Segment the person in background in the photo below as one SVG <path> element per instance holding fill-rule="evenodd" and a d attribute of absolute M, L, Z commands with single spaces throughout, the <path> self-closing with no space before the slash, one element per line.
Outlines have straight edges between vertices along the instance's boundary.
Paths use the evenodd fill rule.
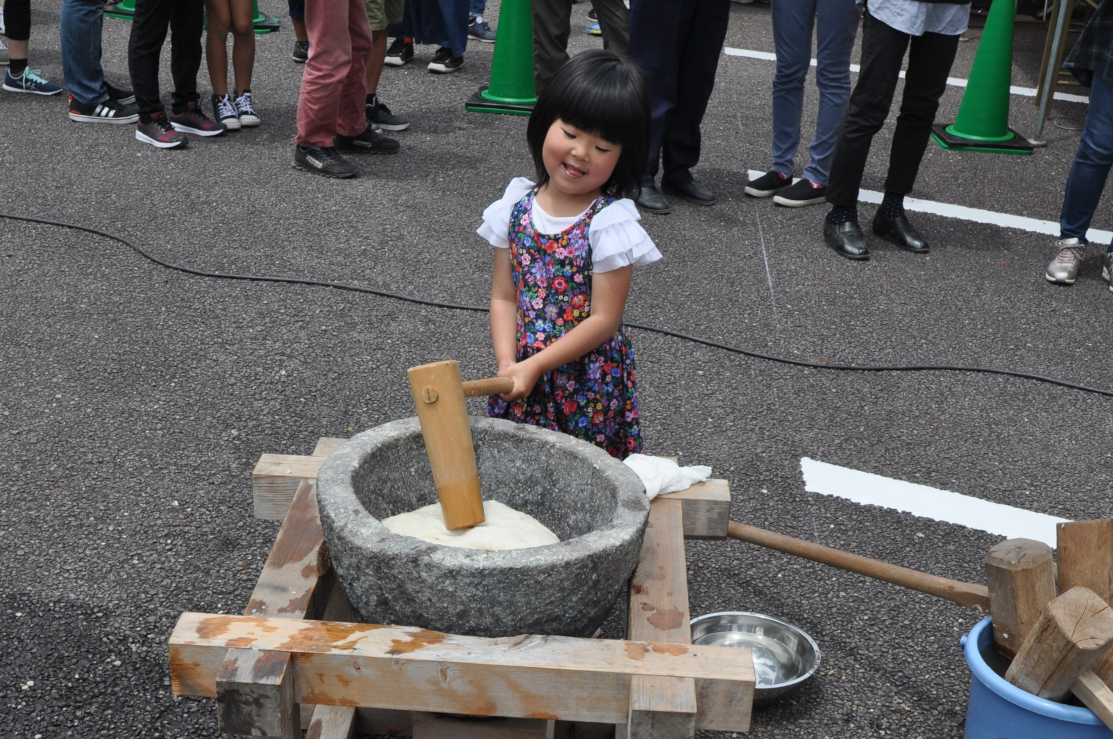
<path fill-rule="evenodd" d="M 690 170 L 699 162 L 701 138 L 700 128 L 714 85 L 715 76 L 729 21 L 730 0 L 635 0 L 630 15 L 630 57 L 645 73 L 650 97 L 652 116 L 652 133 L 646 177 L 636 203 L 653 214 L 671 213 L 671 206 L 656 187 L 654 180 L 663 157 L 662 187 L 691 203 L 707 206 L 715 203 L 715 196 L 695 182 Z"/>
<path fill-rule="evenodd" d="M 838 133 L 846 112 L 851 89 L 850 60 L 861 13 L 855 0 L 775 0 L 771 9 L 776 61 L 772 98 L 773 143 L 773 169 L 746 185 L 745 194 L 761 198 L 773 196 L 776 204 L 797 207 L 825 202 L 827 179 Z M 813 26 L 817 33 L 817 58 L 816 83 L 820 98 L 814 137 L 809 148 L 810 161 L 799 181 L 793 184 L 794 158 L 800 142 L 805 82 L 810 65 Z"/>
<path fill-rule="evenodd" d="M 101 63 L 104 4 L 101 0 L 63 0 L 60 18 L 60 34 L 64 80 L 69 96 L 69 119 L 76 122 L 119 124 L 137 123 L 139 116 L 134 94 L 129 90 L 117 88 L 106 81 Z"/>
<path fill-rule="evenodd" d="M 398 116 L 393 115 L 389 108 L 378 97 L 377 90 L 384 64 L 387 50 L 388 27 L 403 20 L 405 0 L 363 0 L 372 33 L 372 49 L 368 55 L 365 73 L 366 100 L 365 104 L 366 116 L 369 125 L 376 129 L 399 131 L 407 129 L 410 125 L 408 121 Z M 382 138 L 379 145 L 388 145 L 382 143 L 390 140 Z"/>
<path fill-rule="evenodd" d="M 205 0 L 207 15 L 206 38 L 206 58 L 213 91 L 212 102 L 215 117 L 230 131 L 260 126 L 261 121 L 253 106 L 251 85 L 255 56 L 255 35 L 253 22 L 254 0 Z M 227 38 L 230 31 L 233 37 L 234 95 L 229 95 L 227 82 L 228 68 Z"/>
<path fill-rule="evenodd" d="M 912 253 L 928 253 L 929 244 L 907 219 L 903 205 L 904 197 L 911 192 L 928 142 L 936 111 L 946 86 L 961 34 L 966 31 L 971 3 L 960 0 L 870 0 L 864 15 L 862 37 L 861 68 L 836 145 L 825 199 L 833 206 L 824 224 L 824 240 L 841 256 L 859 261 L 870 257 L 858 220 L 857 203 L 860 186 L 873 137 L 888 117 L 906 50 L 908 63 L 902 101 L 893 136 L 883 201 L 872 222 L 873 233 Z"/>
<path fill-rule="evenodd" d="M 29 39 L 31 23 L 30 14 L 30 0 L 6 0 L 4 7 L 5 34 L 9 43 L 9 64 L 2 87 L 6 91 L 16 93 L 26 93 L 50 96 L 61 94 L 62 88 L 40 76 L 41 71 L 28 68 Z"/>
<path fill-rule="evenodd" d="M 572 0 L 531 0 L 533 27 L 535 93 L 540 96 L 548 82 L 556 72 L 569 58 L 567 47 L 571 31 L 571 16 Z M 621 58 L 626 58 L 629 45 L 630 10 L 622 0 L 592 0 L 592 6 L 597 13 L 602 30 L 604 49 L 612 51 Z"/>
<path fill-rule="evenodd" d="M 288 0 L 288 12 L 295 35 L 295 44 L 291 56 L 292 60 L 296 63 L 304 64 L 308 61 L 309 42 L 304 20 L 305 0 Z"/>
<path fill-rule="evenodd" d="M 431 73 L 444 74 L 456 72 L 462 67 L 468 36 L 469 0 L 407 0 L 402 22 L 392 25 L 388 34 L 396 38 L 386 53 L 385 64 L 392 66 L 402 66 L 414 57 L 414 44 L 436 44 L 438 48 L 427 68 Z"/>
<path fill-rule="evenodd" d="M 1075 283 L 1087 241 L 1086 236 L 1113 164 L 1113 0 L 1102 0 L 1064 64 L 1082 85 L 1090 87 L 1089 103 L 1079 146 L 1067 179 L 1060 219 L 1060 233 L 1052 259 L 1045 272 L 1046 279 L 1053 283 L 1067 285 Z M 1113 290 L 1113 243 L 1105 251 L 1102 260 L 1102 276 Z"/>
<path fill-rule="evenodd" d="M 484 43 L 494 43 L 496 39 L 496 33 L 490 27 L 483 16 L 486 4 L 486 0 L 469 0 L 469 17 L 468 36 Z"/>

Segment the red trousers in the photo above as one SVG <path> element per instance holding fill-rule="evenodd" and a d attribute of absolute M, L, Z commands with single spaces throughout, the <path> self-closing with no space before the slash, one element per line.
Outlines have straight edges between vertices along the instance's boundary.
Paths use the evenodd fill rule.
<path fill-rule="evenodd" d="M 306 0 L 305 25 L 310 44 L 309 58 L 304 68 L 297 114 L 297 143 L 301 146 L 332 147 L 335 135 L 358 136 L 366 129 L 365 102 L 365 64 L 372 47 L 372 35 L 363 0 Z"/>

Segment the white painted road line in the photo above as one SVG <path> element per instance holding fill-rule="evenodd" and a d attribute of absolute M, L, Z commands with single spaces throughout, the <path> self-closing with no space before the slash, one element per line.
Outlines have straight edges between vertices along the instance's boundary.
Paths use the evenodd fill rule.
<path fill-rule="evenodd" d="M 724 55 L 734 56 L 769 61 L 775 61 L 777 57 L 773 53 L 728 47 L 724 47 Z M 1077 95 L 1066 93 L 1056 92 L 1053 99 L 1088 104 L 1089 100 L 1088 96 Z M 1035 97 L 1037 92 L 1035 88 L 1010 86 L 1010 94 L 1028 97 Z M 967 87 L 968 79 L 949 77 L 947 81 L 948 85 L 959 87 Z M 857 74 L 860 70 L 860 65 L 850 64 L 850 71 Z M 814 57 L 810 62 L 813 67 L 817 66 L 817 61 Z M 899 75 L 901 79 L 905 78 L 905 72 L 901 71 Z"/>
<path fill-rule="evenodd" d="M 993 225 L 1049 235 L 1057 237 L 1060 233 L 1059 222 L 1038 219 L 928 200 L 906 197 L 904 205 L 907 211 L 929 213 L 962 220 Z M 1088 240 L 1094 243 L 1109 245 L 1113 239 L 1113 232 L 1091 228 L 1087 233 Z M 882 203 L 883 193 L 862 188 L 859 192 L 859 201 L 877 204 Z M 748 174 L 751 180 L 763 176 L 764 172 L 749 169 Z"/>
<path fill-rule="evenodd" d="M 1053 548 L 1056 544 L 1056 524 L 1068 520 L 996 503 L 927 486 L 884 477 L 818 461 L 805 457 L 800 460 L 806 491 L 842 498 L 864 505 L 872 505 L 908 513 L 920 517 L 958 525 L 1010 538 L 1026 538 L 1044 542 Z"/>

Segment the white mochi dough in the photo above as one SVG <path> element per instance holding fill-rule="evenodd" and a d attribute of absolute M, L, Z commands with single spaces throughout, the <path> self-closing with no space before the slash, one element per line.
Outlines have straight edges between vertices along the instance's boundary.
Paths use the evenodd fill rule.
<path fill-rule="evenodd" d="M 391 532 L 446 546 L 495 551 L 512 550 L 560 543 L 558 537 L 533 517 L 496 501 L 483 501 L 485 521 L 474 528 L 451 531 L 446 528 L 440 503 L 436 503 L 413 511 L 386 518 L 382 522 Z"/>

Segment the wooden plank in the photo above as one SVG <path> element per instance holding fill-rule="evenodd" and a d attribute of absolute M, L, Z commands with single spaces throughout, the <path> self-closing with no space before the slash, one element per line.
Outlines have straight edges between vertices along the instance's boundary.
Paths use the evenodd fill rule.
<path fill-rule="evenodd" d="M 353 739 L 355 732 L 355 720 L 356 708 L 348 706 L 319 706 L 314 707 L 312 718 L 307 729 L 305 739 Z"/>
<path fill-rule="evenodd" d="M 330 437 L 321 437 L 318 441 L 316 446 L 311 456 L 318 457 L 323 457 L 327 458 L 337 451 L 348 439 L 344 438 Z"/>
<path fill-rule="evenodd" d="M 683 529 L 685 538 L 698 539 L 721 539 L 727 537 L 730 514 L 731 497 L 728 480 L 710 479 L 702 483 L 698 483 L 685 490 L 660 496 L 660 498 L 681 501 L 683 508 Z"/>
<path fill-rule="evenodd" d="M 1103 680 L 1093 672 L 1088 672 L 1081 675 L 1072 688 L 1073 694 L 1081 700 L 1108 728 L 1113 729 L 1113 693 Z"/>
<path fill-rule="evenodd" d="M 492 639 L 444 634 L 416 628 L 272 618 L 184 613 L 170 638 L 171 675 L 174 694 L 213 697 L 217 672 L 227 648 L 288 652 L 294 658 L 296 701 L 315 704 L 609 723 L 625 722 L 628 714 L 631 677 L 640 674 L 694 679 L 713 694 L 752 691 L 754 672 L 748 652 L 740 649 L 546 636 L 521 636 Z"/>
<path fill-rule="evenodd" d="M 553 721 L 541 719 L 493 718 L 479 720 L 445 715 L 418 712 L 413 715 L 412 739 L 554 739 Z"/>
<path fill-rule="evenodd" d="M 986 569 L 994 636 L 998 651 L 1011 658 L 1015 656 L 1046 605 L 1056 598 L 1054 564 L 1051 548 L 1046 543 L 1029 539 L 1007 539 L 992 547 L 987 556 Z"/>
<path fill-rule="evenodd" d="M 303 479 L 315 480 L 320 467 L 328 457 L 324 456 L 310 456 L 262 454 L 252 474 L 252 482 L 254 513 L 255 518 L 266 520 L 283 520 L 297 490 Z"/>
<path fill-rule="evenodd" d="M 301 739 L 301 725 L 299 707 L 294 700 L 294 676 L 289 655 L 280 652 L 260 653 L 243 649 L 228 649 L 216 679 L 216 688 L 218 711 L 218 725 L 222 733 L 239 734 L 287 739 Z"/>
<path fill-rule="evenodd" d="M 1079 585 L 1090 589 L 1108 604 L 1113 604 L 1113 519 L 1069 522 L 1057 525 L 1058 576 L 1060 592 L 1064 592 Z M 1107 685 L 1113 686 L 1113 649 L 1094 670 Z"/>

